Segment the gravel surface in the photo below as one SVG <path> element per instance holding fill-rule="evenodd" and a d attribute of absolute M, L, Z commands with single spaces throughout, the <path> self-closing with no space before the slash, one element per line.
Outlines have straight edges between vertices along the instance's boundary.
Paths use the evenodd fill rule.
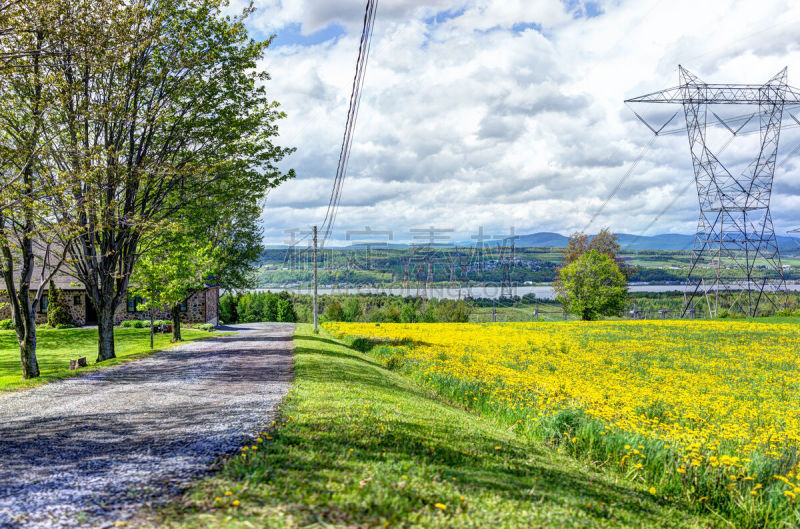
<path fill-rule="evenodd" d="M 131 363 L 25 391 L 0 396 L 0 528 L 107 526 L 134 516 L 140 508 L 158 503 L 171 494 L 178 493 L 210 468 L 219 457 L 236 451 L 246 439 L 271 422 L 277 405 L 289 389 L 292 378 L 292 324 L 261 324 L 236 325 L 226 329 L 239 331 L 239 335 L 218 337 L 181 346 Z"/>

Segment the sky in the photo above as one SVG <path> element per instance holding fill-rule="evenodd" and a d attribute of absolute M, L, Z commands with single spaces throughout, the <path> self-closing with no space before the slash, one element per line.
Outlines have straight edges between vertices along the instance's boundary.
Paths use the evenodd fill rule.
<path fill-rule="evenodd" d="M 800 3 L 789 1 L 657 0 L 585 2 L 578 0 L 380 0 L 349 166 L 332 240 L 346 240 L 348 231 L 391 230 L 393 241 L 410 241 L 416 230 L 433 227 L 456 242 L 467 240 L 481 228 L 490 235 L 549 231 L 567 234 L 580 230 L 593 233 L 606 226 L 615 232 L 639 234 L 695 233 L 699 208 L 682 110 L 667 127 L 676 133 L 654 138 L 623 100 L 678 84 L 678 64 L 710 83 L 763 83 L 787 66 L 789 85 L 800 86 L 800 42 L 796 37 Z M 290 241 L 290 230 L 306 230 L 324 219 L 338 160 L 366 1 L 360 0 L 255 0 L 256 11 L 246 23 L 256 39 L 276 35 L 259 67 L 269 72 L 268 92 L 288 115 L 280 124 L 279 144 L 297 149 L 281 166 L 295 169 L 297 177 L 269 193 L 262 216 L 266 244 Z M 783 130 L 771 206 L 777 234 L 800 225 L 800 154 L 788 156 L 800 142 L 800 128 Z M 744 167 L 758 153 L 756 135 L 737 136 L 725 152 L 730 167 Z M 634 109 L 658 126 L 681 107 L 655 106 Z M 716 149 L 728 142 L 724 131 L 713 137 Z M 728 106 L 724 119 L 748 111 Z M 231 13 L 241 9 L 245 0 L 231 0 Z"/>

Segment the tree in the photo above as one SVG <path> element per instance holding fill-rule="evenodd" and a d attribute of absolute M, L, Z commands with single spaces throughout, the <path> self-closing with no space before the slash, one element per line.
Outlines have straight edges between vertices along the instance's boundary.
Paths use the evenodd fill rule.
<path fill-rule="evenodd" d="M 181 332 L 180 307 L 193 293 L 204 288 L 215 259 L 215 250 L 213 246 L 196 240 L 185 230 L 180 227 L 173 226 L 171 230 L 163 229 L 150 250 L 142 255 L 138 261 L 131 278 L 131 295 L 140 295 L 145 299 L 144 306 L 148 307 L 151 317 L 151 348 L 153 339 L 153 311 L 162 308 L 169 308 L 173 322 L 173 340 L 178 341 L 182 340 Z"/>
<path fill-rule="evenodd" d="M 236 295 L 232 293 L 228 293 L 221 295 L 218 303 L 220 320 L 227 324 L 234 324 L 239 322 L 239 316 L 237 306 L 238 301 Z"/>
<path fill-rule="evenodd" d="M 326 321 L 344 321 L 345 318 L 343 309 L 341 304 L 338 300 L 334 300 L 329 303 L 325 309 L 324 316 Z"/>
<path fill-rule="evenodd" d="M 69 307 L 64 292 L 60 289 L 56 288 L 54 283 L 51 279 L 49 282 L 48 291 L 47 322 L 52 327 L 56 327 L 59 325 L 72 324 L 73 322 Z"/>
<path fill-rule="evenodd" d="M 588 251 L 593 249 L 615 260 L 621 249 L 617 236 L 607 228 L 602 228 L 599 233 L 592 237 L 582 232 L 574 232 L 569 238 L 563 256 L 562 266 L 567 266 L 579 258 Z"/>
<path fill-rule="evenodd" d="M 56 76 L 63 80 L 56 95 L 59 113 L 51 153 L 60 172 L 60 184 L 68 191 L 59 196 L 55 215 L 80 232 L 69 251 L 71 271 L 86 286 L 87 294 L 97 309 L 99 330 L 98 361 L 115 358 L 113 324 L 115 310 L 124 299 L 141 248 L 162 224 L 208 202 L 227 203 L 242 199 L 259 200 L 269 190 L 294 174 L 281 172 L 275 164 L 292 151 L 272 144 L 277 132 L 276 121 L 285 116 L 267 95 L 263 84 L 270 76 L 256 67 L 270 41 L 255 42 L 248 35 L 243 22 L 251 10 L 236 18 L 221 16 L 222 0 L 57 0 L 68 21 L 74 21 L 56 42 Z"/>
<path fill-rule="evenodd" d="M 63 28 L 58 11 L 48 0 L 31 0 L 24 2 L 4 2 L 0 7 L 0 120 L 0 269 L 9 299 L 9 305 L 19 348 L 23 379 L 39 377 L 39 368 L 36 356 L 36 316 L 47 284 L 63 263 L 70 238 L 64 229 L 48 212 L 58 188 L 54 181 L 54 170 L 48 157 L 49 140 L 54 129 L 50 119 L 53 114 L 54 88 L 52 83 L 53 63 L 52 44 Z M 60 234 L 62 242 L 60 248 L 52 245 L 54 234 Z"/>
<path fill-rule="evenodd" d="M 605 315 L 614 315 L 623 310 L 627 292 L 627 281 L 613 260 L 608 256 L 593 249 L 581 255 L 576 261 L 561 269 L 556 289 L 559 301 L 563 304 L 568 312 L 578 315 L 583 320 L 593 320 Z"/>
<path fill-rule="evenodd" d="M 343 308 L 343 320 L 349 322 L 354 322 L 358 321 L 362 314 L 362 310 L 360 301 L 356 296 L 350 297 L 345 301 Z"/>

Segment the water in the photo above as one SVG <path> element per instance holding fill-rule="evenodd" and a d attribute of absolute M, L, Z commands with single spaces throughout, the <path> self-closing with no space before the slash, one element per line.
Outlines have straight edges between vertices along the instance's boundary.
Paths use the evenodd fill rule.
<path fill-rule="evenodd" d="M 469 296 L 476 298 L 499 299 L 501 295 L 501 289 L 499 285 L 489 285 L 485 286 L 473 286 L 469 290 L 457 287 L 434 287 L 427 289 L 413 287 L 409 289 L 397 288 L 364 287 L 318 288 L 319 295 L 334 294 L 389 294 L 401 296 L 421 296 L 429 298 L 446 299 L 459 299 Z M 537 299 L 555 299 L 555 292 L 551 286 L 516 286 L 511 289 L 510 294 L 506 288 L 506 296 L 517 296 L 521 297 L 528 294 L 534 294 Z M 629 292 L 683 292 L 685 287 L 681 285 L 637 285 L 628 286 Z M 285 290 L 291 293 L 302 294 L 313 294 L 313 289 L 302 287 L 276 287 L 252 290 L 256 292 L 271 291 L 275 292 Z M 788 284 L 787 289 L 794 291 L 800 291 L 800 284 Z"/>

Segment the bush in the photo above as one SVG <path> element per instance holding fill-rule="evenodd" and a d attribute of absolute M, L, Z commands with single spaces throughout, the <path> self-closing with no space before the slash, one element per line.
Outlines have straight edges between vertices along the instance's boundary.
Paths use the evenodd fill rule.
<path fill-rule="evenodd" d="M 124 320 L 119 323 L 119 327 L 126 328 L 128 328 L 132 327 L 133 320 Z"/>
<path fill-rule="evenodd" d="M 237 303 L 238 301 L 237 296 L 227 293 L 220 296 L 218 308 L 220 320 L 229 323 L 237 323 L 239 320 L 239 316 L 237 310 Z"/>
<path fill-rule="evenodd" d="M 64 294 L 62 290 L 55 288 L 54 282 L 50 280 L 48 292 L 47 323 L 52 327 L 59 328 L 58 325 L 73 324 L 69 307 Z"/>
<path fill-rule="evenodd" d="M 413 303 L 408 303 L 403 306 L 401 313 L 401 323 L 417 323 L 419 320 L 419 316 L 417 312 L 416 308 Z"/>
<path fill-rule="evenodd" d="M 149 322 L 145 322 L 144 320 L 133 320 L 132 323 L 132 327 L 135 328 L 140 328 L 149 327 Z"/>
<path fill-rule="evenodd" d="M 277 306 L 277 322 L 288 322 L 293 323 L 297 321 L 297 316 L 294 311 L 291 301 L 288 299 L 278 299 Z"/>
<path fill-rule="evenodd" d="M 324 314 L 326 321 L 344 321 L 344 312 L 342 306 L 338 301 L 334 300 L 326 308 Z"/>
<path fill-rule="evenodd" d="M 2 319 L 4 320 L 0 320 L 0 330 L 12 330 L 13 328 L 13 323 L 11 319 Z"/>
<path fill-rule="evenodd" d="M 76 326 L 70 323 L 59 323 L 61 324 L 57 324 L 53 327 L 56 329 L 68 329 L 75 328 Z"/>
<path fill-rule="evenodd" d="M 343 307 L 343 311 L 344 321 L 350 322 L 354 322 L 358 321 L 362 314 L 361 304 L 357 297 L 352 297 L 347 299 Z"/>
<path fill-rule="evenodd" d="M 195 325 L 195 328 L 201 330 L 210 332 L 211 331 L 216 327 L 212 324 L 210 323 L 203 323 Z"/>

